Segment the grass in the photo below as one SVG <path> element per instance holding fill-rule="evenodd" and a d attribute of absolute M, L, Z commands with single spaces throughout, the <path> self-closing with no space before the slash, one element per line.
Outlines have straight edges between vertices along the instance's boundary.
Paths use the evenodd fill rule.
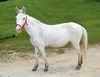
<path fill-rule="evenodd" d="M 15 11 L 15 7 L 22 8 L 20 7 L 25 6 L 27 10 L 27 14 L 28 14 L 47 24 L 57 24 L 65 22 L 75 22 L 79 24 L 80 24 L 86 28 L 88 32 L 89 44 L 91 44 L 100 43 L 100 1 L 98 0 L 10 0 L 6 2 L 0 2 L 0 37 L 3 37 L 11 35 L 16 33 L 15 30 L 16 25 L 15 27 L 16 22 L 15 17 L 17 15 Z M 0 40 L 0 50 L 10 49 L 13 50 L 17 52 L 24 52 L 33 51 L 33 48 L 30 42 L 29 37 L 24 29 L 21 34 L 18 35 L 18 37 L 4 40 Z"/>

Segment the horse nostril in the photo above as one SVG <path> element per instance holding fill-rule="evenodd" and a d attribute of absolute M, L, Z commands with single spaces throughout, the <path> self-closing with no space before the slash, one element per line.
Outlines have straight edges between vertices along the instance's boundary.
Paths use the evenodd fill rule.
<path fill-rule="evenodd" d="M 20 27 L 19 30 L 21 30 Z"/>

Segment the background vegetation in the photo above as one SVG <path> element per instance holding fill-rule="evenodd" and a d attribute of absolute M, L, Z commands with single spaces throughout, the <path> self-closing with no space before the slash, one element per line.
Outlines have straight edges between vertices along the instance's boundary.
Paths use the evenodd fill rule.
<path fill-rule="evenodd" d="M 86 28 L 88 32 L 89 44 L 91 44 L 100 43 L 100 0 L 11 0 L 4 2 L 0 2 L 0 37 L 3 37 L 11 35 L 16 33 L 15 31 L 16 23 L 15 16 L 17 15 L 15 11 L 15 7 L 22 8 L 22 6 L 25 6 L 27 10 L 27 14 L 36 18 L 42 22 L 46 23 L 47 24 L 57 24 L 67 22 L 75 22 L 79 24 L 80 24 Z M 4 40 L 0 40 L 0 50 L 13 50 L 17 52 L 24 52 L 33 51 L 33 48 L 30 42 L 29 37 L 25 31 L 24 29 L 21 34 L 18 35 L 18 37 Z"/>

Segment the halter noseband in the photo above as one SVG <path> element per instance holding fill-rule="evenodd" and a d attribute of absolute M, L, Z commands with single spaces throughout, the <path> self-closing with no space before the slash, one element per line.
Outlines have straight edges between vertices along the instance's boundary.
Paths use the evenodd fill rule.
<path fill-rule="evenodd" d="M 20 24 L 16 24 L 16 26 L 18 26 L 22 29 L 27 25 L 28 25 L 27 21 L 27 17 L 26 15 L 26 19 L 23 25 L 21 26 Z"/>

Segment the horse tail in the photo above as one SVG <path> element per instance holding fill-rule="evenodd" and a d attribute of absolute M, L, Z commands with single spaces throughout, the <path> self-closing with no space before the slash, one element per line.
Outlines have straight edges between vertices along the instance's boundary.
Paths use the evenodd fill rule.
<path fill-rule="evenodd" d="M 82 39 L 83 47 L 83 53 L 85 64 L 87 61 L 87 52 L 88 40 L 88 35 L 86 29 L 82 27 L 83 33 Z"/>

